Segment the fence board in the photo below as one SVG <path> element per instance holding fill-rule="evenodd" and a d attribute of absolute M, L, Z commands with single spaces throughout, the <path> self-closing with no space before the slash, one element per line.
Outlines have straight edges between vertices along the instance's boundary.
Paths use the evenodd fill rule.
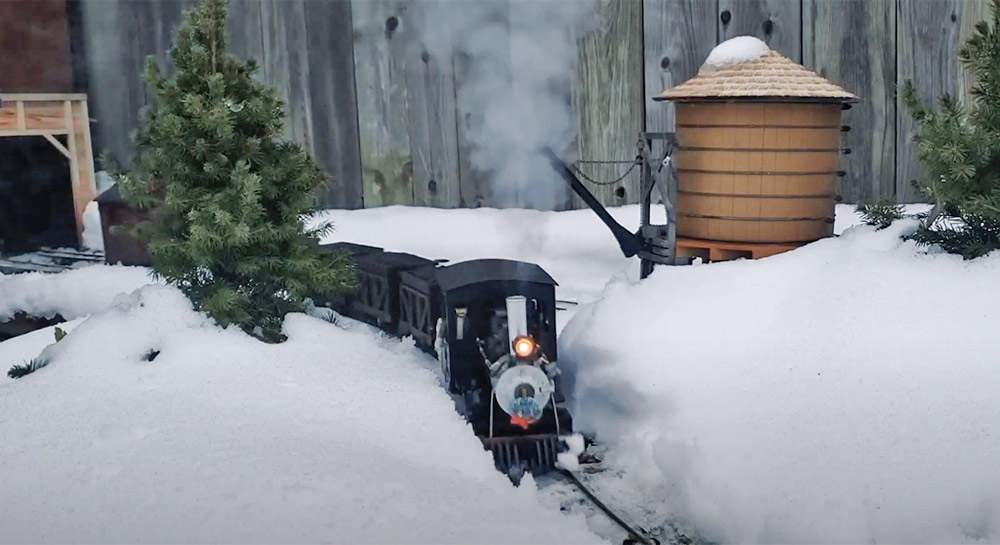
<path fill-rule="evenodd" d="M 965 0 L 962 7 L 959 50 L 964 46 L 966 40 L 974 34 L 975 31 L 974 26 L 981 21 L 989 21 L 991 16 L 990 5 L 990 0 Z M 961 87 L 960 94 L 963 100 L 967 104 L 971 104 L 972 100 L 970 91 L 974 83 L 974 79 L 971 72 L 963 70 L 960 63 L 960 68 L 962 72 L 959 83 Z"/>
<path fill-rule="evenodd" d="M 834 3 L 826 0 L 803 0 L 803 64 L 858 96 L 862 101 L 844 113 L 844 123 L 852 128 L 844 135 L 843 143 L 852 153 L 842 157 L 842 165 L 847 174 L 841 179 L 840 192 L 846 203 L 884 195 L 892 195 L 895 190 L 896 105 L 894 88 L 896 72 L 895 3 L 889 0 L 845 0 Z"/>
<path fill-rule="evenodd" d="M 317 204 L 326 208 L 359 208 L 363 206 L 363 193 L 358 131 L 351 24 L 351 3 L 345 0 L 328 2 L 306 2 L 307 61 L 309 68 L 308 88 L 312 118 L 312 143 L 314 159 L 328 174 L 328 188 L 317 195 Z"/>
<path fill-rule="evenodd" d="M 681 83 L 694 76 L 717 42 L 717 22 L 718 4 L 716 0 L 645 0 L 643 14 L 645 90 L 645 129 L 652 132 L 671 132 L 675 130 L 673 102 L 655 102 L 651 99 L 663 91 Z M 653 152 L 657 154 L 663 153 L 661 148 L 654 148 Z"/>
<path fill-rule="evenodd" d="M 897 5 L 898 15 L 897 76 L 899 85 L 907 79 L 911 80 L 925 102 L 936 106 L 936 99 L 945 92 L 954 96 L 961 91 L 959 81 L 961 75 L 958 54 L 962 24 L 963 0 L 925 0 L 921 1 L 900 1 Z M 922 200 L 911 184 L 911 180 L 920 179 L 921 171 L 911 139 L 914 126 L 911 115 L 899 99 L 897 103 L 896 198 L 901 202 L 912 202 Z"/>
<path fill-rule="evenodd" d="M 455 79 L 457 136 L 458 140 L 458 156 L 460 184 L 460 206 L 467 208 L 490 207 L 495 206 L 492 174 L 474 166 L 472 158 L 478 149 L 471 132 L 482 113 L 474 98 L 476 91 L 474 87 L 478 72 L 488 68 L 481 66 L 475 66 L 470 56 L 459 47 L 455 48 L 453 60 Z M 505 86 L 496 92 L 506 92 L 512 73 L 509 36 L 510 22 L 510 0 L 469 0 L 462 5 L 467 10 L 488 11 L 489 26 L 479 31 L 491 39 L 491 59 L 495 62 L 488 69 L 493 71 L 496 81 L 505 81 Z"/>
<path fill-rule="evenodd" d="M 264 50 L 261 14 L 261 0 L 230 0 L 227 27 L 227 35 L 228 49 L 236 56 L 245 60 L 252 59 L 260 66 L 255 78 L 261 81 L 265 81 L 264 63 Z"/>
<path fill-rule="evenodd" d="M 413 203 L 412 163 L 410 152 L 405 71 L 406 27 L 400 24 L 403 2 L 388 0 L 354 0 L 352 4 L 356 87 L 364 199 L 365 207 Z"/>
<path fill-rule="evenodd" d="M 578 96 L 576 104 L 579 123 L 579 147 L 581 160 L 631 160 L 637 155 L 636 141 L 644 126 L 642 68 L 639 61 L 643 54 L 643 36 L 642 3 L 629 0 L 610 0 L 599 5 L 600 26 L 586 33 L 579 42 L 579 62 L 576 86 Z M 613 206 L 638 202 L 640 177 L 640 169 L 634 169 L 625 179 L 612 185 L 597 185 L 588 182 L 589 188 L 603 204 Z M 612 164 L 581 164 L 578 168 L 590 178 L 606 183 L 618 179 L 630 165 Z"/>
<path fill-rule="evenodd" d="M 312 120 L 308 90 L 309 67 L 305 53 L 306 48 L 305 8 L 302 0 L 265 0 L 262 4 L 261 14 L 263 34 L 265 77 L 268 84 L 278 89 L 278 94 L 285 103 L 285 133 L 304 147 L 308 151 L 312 152 Z"/>
<path fill-rule="evenodd" d="M 133 127 L 139 105 L 132 104 L 127 85 L 111 83 L 124 77 L 125 63 L 127 51 L 122 39 L 123 18 L 121 2 L 117 0 L 109 0 L 104 2 L 81 2 L 81 15 L 88 76 L 88 104 L 92 115 L 97 121 L 92 127 L 95 156 L 106 152 L 123 165 L 130 165 L 128 128 Z"/>
<path fill-rule="evenodd" d="M 720 42 L 737 36 L 748 35 L 755 36 L 766 42 L 774 50 L 797 62 L 801 62 L 802 45 L 801 10 L 801 0 L 719 0 L 717 18 Z"/>
<path fill-rule="evenodd" d="M 447 207 L 459 206 L 461 199 L 456 112 L 455 74 L 452 55 L 429 51 L 419 39 L 409 41 L 406 53 L 406 79 L 410 146 L 413 169 L 413 184 L 414 204 L 422 206 Z M 428 15 L 437 13 L 435 4 L 424 2 L 410 2 L 407 8 L 409 13 L 403 22 L 414 37 L 424 36 L 433 30 L 421 27 L 428 21 Z"/>
<path fill-rule="evenodd" d="M 538 72 L 538 46 L 531 47 L 510 43 L 510 91 L 515 97 L 521 93 L 544 94 L 544 99 L 534 96 L 511 101 L 511 108 L 538 108 L 540 104 L 555 109 L 551 112 L 535 110 L 535 114 L 547 123 L 577 125 L 573 108 L 576 92 L 577 59 L 563 56 L 564 52 L 555 54 L 559 56 L 554 69 L 547 73 L 544 87 L 540 83 Z M 529 157 L 508 153 L 507 158 L 524 171 L 517 180 L 508 169 L 503 179 L 494 182 L 494 207 L 518 207 L 547 210 L 562 210 L 575 208 L 575 194 L 540 154 Z M 512 1 L 509 6 L 509 19 L 513 37 L 528 35 L 532 39 L 542 40 L 552 48 L 560 48 L 565 44 L 572 44 L 578 36 L 578 29 L 566 25 L 581 22 L 573 17 L 556 22 L 543 31 L 538 21 L 551 20 L 544 7 L 521 1 Z M 552 136 L 536 127 L 529 128 L 525 140 L 536 146 Z M 570 134 L 562 136 L 566 141 L 545 141 L 554 146 L 577 144 L 576 127 L 569 127 Z M 522 148 L 519 153 L 532 153 L 536 151 Z M 508 133 L 504 138 L 512 138 Z"/>

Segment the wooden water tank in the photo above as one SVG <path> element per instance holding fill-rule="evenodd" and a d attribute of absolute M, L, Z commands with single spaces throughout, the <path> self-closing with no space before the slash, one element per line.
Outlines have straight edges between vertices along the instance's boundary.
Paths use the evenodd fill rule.
<path fill-rule="evenodd" d="M 677 105 L 677 136 L 681 144 L 677 157 L 678 181 L 677 205 L 678 209 L 677 236 L 731 242 L 790 243 L 808 242 L 832 235 L 840 154 L 840 104 L 786 104 L 743 102 L 690 104 Z"/>
<path fill-rule="evenodd" d="M 676 101 L 676 130 L 680 146 L 676 158 L 678 176 L 677 199 L 677 244 L 724 243 L 779 246 L 788 249 L 832 235 L 840 169 L 842 112 L 856 97 L 773 51 L 758 59 L 716 69 L 702 70 L 696 77 L 659 95 L 656 99 Z M 760 255 L 770 255 L 778 251 L 764 251 Z"/>

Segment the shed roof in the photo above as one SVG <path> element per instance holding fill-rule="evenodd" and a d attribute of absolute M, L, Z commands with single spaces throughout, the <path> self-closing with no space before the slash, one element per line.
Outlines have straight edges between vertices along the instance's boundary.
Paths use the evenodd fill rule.
<path fill-rule="evenodd" d="M 706 66 L 694 77 L 654 97 L 657 101 L 680 100 L 706 100 L 735 98 L 788 99 L 799 101 L 840 102 L 857 102 L 859 98 L 773 50 L 754 60 L 717 67 Z"/>

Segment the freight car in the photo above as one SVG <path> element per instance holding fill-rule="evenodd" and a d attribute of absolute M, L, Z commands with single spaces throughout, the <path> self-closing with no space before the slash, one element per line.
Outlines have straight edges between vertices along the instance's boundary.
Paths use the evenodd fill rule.
<path fill-rule="evenodd" d="M 446 387 L 456 400 L 456 406 L 494 457 L 496 467 L 516 480 L 526 471 L 537 473 L 552 469 L 562 445 L 560 437 L 573 433 L 572 418 L 565 406 L 557 358 L 555 280 L 537 264 L 503 259 L 480 259 L 449 264 L 406 253 L 387 252 L 375 247 L 342 242 L 322 246 L 324 251 L 349 253 L 354 263 L 360 284 L 354 293 L 339 300 L 317 302 L 344 315 L 375 326 L 391 334 L 412 337 L 419 348 L 438 359 Z"/>

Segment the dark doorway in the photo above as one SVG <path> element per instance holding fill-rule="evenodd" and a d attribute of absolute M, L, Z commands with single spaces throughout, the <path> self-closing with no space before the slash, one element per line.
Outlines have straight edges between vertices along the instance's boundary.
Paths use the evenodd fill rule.
<path fill-rule="evenodd" d="M 15 253 L 33 251 L 45 246 L 54 247 L 77 247 L 77 238 L 70 171 L 66 158 L 53 146 L 42 137 L 12 137 L 0 139 L 0 253 Z"/>

